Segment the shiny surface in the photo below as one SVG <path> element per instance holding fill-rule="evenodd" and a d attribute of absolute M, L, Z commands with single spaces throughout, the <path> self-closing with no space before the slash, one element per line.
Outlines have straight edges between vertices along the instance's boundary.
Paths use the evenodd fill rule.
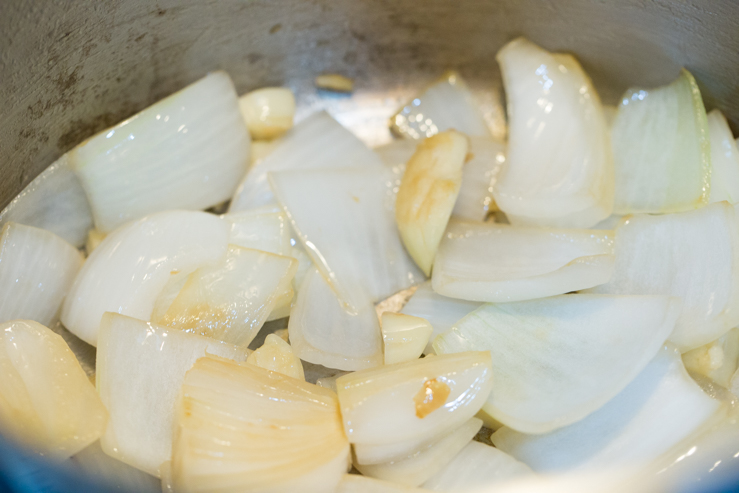
<path fill-rule="evenodd" d="M 383 341 L 384 364 L 392 364 L 416 359 L 420 357 L 428 343 L 433 330 L 430 323 L 424 319 L 408 315 L 389 312 L 381 314 L 381 330 Z"/>
<path fill-rule="evenodd" d="M 0 420 L 4 429 L 10 432 L 15 438 L 43 455 L 56 460 L 64 459 L 78 452 L 97 440 L 105 430 L 108 414 L 90 381 L 61 337 L 39 323 L 21 320 L 0 324 Z"/>
<path fill-rule="evenodd" d="M 294 354 L 290 345 L 282 338 L 274 334 L 269 334 L 266 338 L 264 344 L 247 357 L 247 362 L 268 370 L 277 372 L 299 380 L 305 380 L 304 371 L 300 359 Z"/>
<path fill-rule="evenodd" d="M 239 98 L 239 106 L 250 134 L 255 139 L 273 139 L 279 137 L 292 127 L 295 111 L 295 99 L 291 90 L 287 88 L 272 88 L 268 87 L 255 90 L 244 95 Z"/>
<path fill-rule="evenodd" d="M 505 425 L 523 433 L 541 434 L 578 422 L 601 407 L 625 388 L 651 360 L 673 330 L 680 308 L 680 300 L 663 296 L 614 296 L 571 294 L 515 303 L 486 304 L 455 324 L 450 331 L 437 337 L 433 346 L 438 355 L 474 350 L 489 350 L 492 358 L 493 379 L 492 390 L 484 407 L 486 412 Z"/>

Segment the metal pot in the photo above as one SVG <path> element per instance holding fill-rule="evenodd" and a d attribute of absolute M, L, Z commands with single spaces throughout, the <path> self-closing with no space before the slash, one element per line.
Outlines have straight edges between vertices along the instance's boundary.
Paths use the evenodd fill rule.
<path fill-rule="evenodd" d="M 240 93 L 264 85 L 288 85 L 294 89 L 302 112 L 326 106 L 344 123 L 368 133 L 363 136 L 377 143 L 389 138 L 385 120 L 400 103 L 448 68 L 458 69 L 476 90 L 492 96 L 491 105 L 497 108 L 501 77 L 493 56 L 502 45 L 520 34 L 549 49 L 576 53 L 606 102 L 614 102 L 629 85 L 653 86 L 670 81 L 684 65 L 695 75 L 707 106 L 722 108 L 736 132 L 739 122 L 739 2 L 698 0 L 462 0 L 183 0 L 107 2 L 50 0 L 44 1 L 1 0 L 0 5 L 0 177 L 0 209 L 49 164 L 79 142 L 215 69 L 228 70 Z M 338 72 L 357 80 L 356 98 L 321 98 L 312 85 L 313 76 L 323 72 Z M 54 486 L 43 491 L 89 491 L 93 487 L 30 458 L 26 464 L 45 469 Z M 10 491 L 24 470 L 15 461 L 22 457 L 11 444 L 0 442 L 0 477 L 7 477 Z"/>

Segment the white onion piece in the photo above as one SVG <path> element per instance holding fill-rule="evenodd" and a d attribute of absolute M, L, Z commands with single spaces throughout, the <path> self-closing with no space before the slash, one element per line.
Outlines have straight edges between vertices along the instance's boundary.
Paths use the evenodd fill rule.
<path fill-rule="evenodd" d="M 670 340 L 684 352 L 711 342 L 739 324 L 739 241 L 735 213 L 732 207 L 724 202 L 710 205 L 695 211 L 657 216 L 632 216 L 616 229 L 615 248 L 616 260 L 614 274 L 608 283 L 593 288 L 591 292 L 613 294 L 659 294 L 682 297 L 683 309 Z"/>
<path fill-rule="evenodd" d="M 613 167 L 607 126 L 599 98 L 589 79 L 573 56 L 550 53 L 520 37 L 509 43 L 498 52 L 496 58 L 500 64 L 507 96 L 509 121 L 509 140 L 507 160 L 499 174 L 493 192 L 497 206 L 506 213 L 512 224 L 574 228 L 587 228 L 609 216 L 612 212 L 613 190 Z"/>
<path fill-rule="evenodd" d="M 429 322 L 424 319 L 404 314 L 389 312 L 384 312 L 381 317 L 381 329 L 383 341 L 384 364 L 393 364 L 416 359 L 420 357 L 428 343 L 433 330 Z"/>
<path fill-rule="evenodd" d="M 371 303 L 366 303 L 356 314 L 346 311 L 334 292 L 316 268 L 312 268 L 306 275 L 301 285 L 288 322 L 289 339 L 295 353 L 302 360 L 332 368 L 350 371 L 373 367 L 383 363 L 382 342 L 379 324 L 374 307 Z"/>
<path fill-rule="evenodd" d="M 620 224 L 624 217 L 623 215 L 612 214 L 612 215 L 603 220 L 590 228 L 596 230 L 614 230 Z"/>
<path fill-rule="evenodd" d="M 483 443 L 472 441 L 465 446 L 447 465 L 437 472 L 423 484 L 424 488 L 434 491 L 450 493 L 477 490 L 484 488 L 488 489 L 495 484 L 533 474 L 530 468 L 504 452 Z"/>
<path fill-rule="evenodd" d="M 469 159 L 462 168 L 463 174 L 459 193 L 452 214 L 457 217 L 481 221 L 485 219 L 488 213 L 497 209 L 492 193 L 494 183 L 498 173 L 505 160 L 505 144 L 491 138 L 473 137 L 469 139 Z M 415 151 L 419 142 L 412 140 L 395 140 L 374 150 L 393 173 L 394 179 L 388 180 L 389 192 L 393 197 L 397 194 L 406 164 Z"/>
<path fill-rule="evenodd" d="M 77 249 L 55 234 L 41 229 L 9 222 L 4 225 L 0 237 L 0 322 L 18 319 L 34 320 L 48 327 L 56 316 L 62 303 L 83 263 L 83 257 Z"/>
<path fill-rule="evenodd" d="M 188 271 L 173 271 L 170 275 L 164 287 L 156 298 L 152 312 L 149 321 L 157 321 L 163 318 L 178 295 L 187 282 L 191 273 Z"/>
<path fill-rule="evenodd" d="M 236 212 L 276 203 L 268 180 L 268 172 L 298 169 L 335 168 L 353 166 L 361 167 L 366 166 L 380 167 L 382 163 L 378 156 L 355 136 L 325 112 L 319 112 L 300 122 L 282 138 L 279 145 L 257 166 L 251 169 L 239 186 L 231 202 L 229 212 Z"/>
<path fill-rule="evenodd" d="M 629 467 L 640 467 L 647 464 L 687 438 L 696 434 L 723 408 L 720 402 L 708 397 L 688 375 L 683 366 L 679 352 L 668 346 L 659 351 L 650 364 L 619 394 L 599 410 L 579 422 L 545 435 L 531 435 L 517 432 L 509 428 L 502 428 L 492 435 L 491 440 L 496 447 L 530 466 L 534 471 L 542 472 Z"/>
<path fill-rule="evenodd" d="M 355 474 L 346 474 L 341 480 L 334 493 L 421 493 L 426 490 L 406 486 L 390 482 Z"/>
<path fill-rule="evenodd" d="M 710 202 L 727 201 L 734 204 L 739 203 L 739 148 L 728 125 L 726 118 L 717 108 L 707 114 L 707 125 L 710 142 L 711 174 Z"/>
<path fill-rule="evenodd" d="M 410 486 L 420 486 L 440 469 L 444 468 L 474 437 L 482 426 L 482 420 L 471 418 L 456 429 L 442 438 L 430 447 L 415 454 L 408 458 L 383 464 L 367 465 L 356 464 L 355 466 L 363 475 Z"/>
<path fill-rule="evenodd" d="M 524 433 L 545 433 L 578 421 L 598 409 L 621 391 L 650 361 L 672 331 L 680 309 L 680 300 L 663 296 L 614 296 L 573 294 L 525 302 L 485 305 L 458 322 L 453 329 L 437 338 L 433 345 L 438 355 L 474 350 L 491 350 L 494 377 L 492 391 L 485 406 L 486 411 L 503 424 Z"/>
<path fill-rule="evenodd" d="M 75 173 L 70 168 L 68 154 L 65 154 L 43 171 L 12 200 L 0 214 L 0 226 L 10 221 L 47 230 L 57 235 L 77 247 L 84 245 L 89 229 L 93 227 L 92 212 L 83 188 Z"/>
<path fill-rule="evenodd" d="M 64 459 L 78 452 L 97 440 L 104 432 L 108 414 L 84 371 L 63 339 L 41 324 L 28 320 L 17 320 L 0 324 L 0 421 L 3 431 L 38 452 L 56 459 Z"/>
<path fill-rule="evenodd" d="M 239 110 L 237 97 L 232 81 L 225 72 L 215 72 L 160 101 L 121 123 L 92 137 L 70 152 L 70 165 L 77 173 L 91 203 L 96 228 L 108 233 L 127 221 L 160 211 L 174 209 L 206 209 L 229 199 L 248 166 L 250 138 Z"/>
<path fill-rule="evenodd" d="M 272 139 L 280 136 L 292 127 L 295 110 L 295 99 L 291 89 L 279 87 L 266 87 L 249 92 L 239 98 L 239 107 L 252 138 L 257 139 Z"/>
<path fill-rule="evenodd" d="M 454 221 L 449 224 L 436 257 L 432 281 L 434 291 L 445 296 L 481 302 L 505 302 L 541 298 L 592 287 L 607 282 L 613 273 L 614 263 L 612 233 L 589 230 L 572 230 L 516 227 L 491 223 Z"/>
<path fill-rule="evenodd" d="M 280 255 L 290 256 L 291 250 L 290 237 L 291 231 L 286 216 L 280 211 L 270 212 L 255 210 L 226 214 L 222 216 L 230 225 L 229 244 L 245 248 L 260 250 Z"/>
<path fill-rule="evenodd" d="M 70 465 L 87 476 L 93 476 L 104 481 L 109 485 L 129 491 L 134 491 L 142 493 L 159 493 L 161 486 L 160 480 L 153 476 L 126 464 L 104 453 L 98 440 L 69 459 Z"/>
<path fill-rule="evenodd" d="M 706 377 L 725 388 L 729 388 L 731 378 L 739 365 L 739 328 L 734 328 L 713 342 L 682 354 L 683 361 L 687 370 L 692 373 L 696 373 Z"/>
<path fill-rule="evenodd" d="M 402 309 L 400 313 L 406 314 L 426 319 L 432 325 L 433 331 L 428 343 L 424 351 L 425 354 L 433 353 L 433 341 L 438 335 L 452 328 L 455 323 L 480 306 L 480 303 L 446 297 L 434 292 L 429 281 L 428 283 L 421 284 Z"/>
<path fill-rule="evenodd" d="M 386 172 L 383 167 L 283 171 L 270 174 L 275 193 L 312 260 L 350 310 L 357 311 L 369 301 L 378 301 L 421 280 L 420 273 L 404 250 L 391 213 L 385 202 L 385 186 Z"/>
<path fill-rule="evenodd" d="M 246 361 L 250 364 L 272 371 L 274 371 L 304 381 L 305 377 L 301 361 L 293 352 L 289 344 L 280 337 L 274 334 L 269 334 L 265 339 L 264 344 L 259 348 L 250 354 Z"/>
<path fill-rule="evenodd" d="M 451 71 L 445 74 L 436 82 L 401 109 L 391 118 L 390 123 L 391 130 L 396 134 L 409 139 L 422 139 L 447 130 L 453 129 L 471 136 L 490 137 L 490 131 L 480 111 L 480 106 L 476 101 L 464 81 L 458 73 Z"/>
<path fill-rule="evenodd" d="M 202 265 L 219 260 L 227 252 L 228 225 L 218 217 L 207 213 L 190 211 L 169 211 L 155 214 L 124 226 L 107 236 L 100 245 L 89 257 L 80 271 L 63 305 L 61 320 L 66 328 L 89 344 L 96 345 L 98 328 L 102 314 L 108 310 L 144 320 L 149 320 L 157 297 L 169 280 L 172 272 L 191 272 Z"/>
<path fill-rule="evenodd" d="M 225 258 L 218 263 L 201 267 L 191 274 L 163 317 L 151 321 L 165 326 L 209 337 L 246 348 L 254 338 L 284 293 L 289 301 L 292 297 L 291 282 L 297 268 L 297 261 L 291 258 L 256 250 L 237 247 L 230 245 Z"/>
<path fill-rule="evenodd" d="M 338 394 L 346 433 L 351 443 L 362 444 L 388 444 L 417 439 L 429 439 L 457 427 L 472 417 L 483 406 L 492 386 L 492 376 L 490 356 L 489 352 L 468 352 L 466 353 L 437 356 L 355 372 L 340 377 L 337 381 Z"/>
<path fill-rule="evenodd" d="M 198 360 L 185 378 L 177 411 L 176 429 L 172 469 L 175 491 L 264 492 L 274 493 L 296 491 L 311 493 L 333 492 L 348 468 L 350 448 L 342 429 L 336 396 L 332 391 L 248 364 L 208 357 Z"/>
<path fill-rule="evenodd" d="M 636 212 L 655 213 L 684 211 L 698 208 L 708 203 L 711 178 L 711 166 L 710 145 L 705 111 L 698 86 L 690 73 L 683 68 L 680 76 L 668 85 L 652 89 L 633 88 L 627 91 L 622 98 L 611 132 L 616 178 L 616 188 L 614 212 L 624 214 Z"/>
<path fill-rule="evenodd" d="M 158 477 L 159 465 L 171 458 L 175 404 L 186 373 L 197 359 L 209 354 L 244 361 L 248 350 L 198 335 L 170 329 L 118 314 L 108 312 L 102 318 L 97 356 L 96 379 L 99 393 L 110 414 L 107 430 L 101 441 L 104 452 L 121 461 Z"/>

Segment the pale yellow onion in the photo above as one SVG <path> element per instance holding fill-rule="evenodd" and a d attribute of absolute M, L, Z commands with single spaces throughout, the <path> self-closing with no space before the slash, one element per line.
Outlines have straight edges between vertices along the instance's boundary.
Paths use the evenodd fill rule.
<path fill-rule="evenodd" d="M 202 265 L 217 261 L 226 254 L 228 239 L 228 228 L 225 222 L 216 216 L 202 212 L 188 211 L 168 211 L 155 214 L 128 224 L 108 235 L 89 257 L 76 277 L 62 308 L 61 319 L 66 328 L 89 344 L 96 345 L 99 323 L 104 312 L 113 311 L 144 320 L 150 319 L 158 295 L 167 284 L 173 272 L 191 272 Z"/>
<path fill-rule="evenodd" d="M 416 439 L 431 438 L 460 425 L 472 417 L 482 407 L 492 387 L 493 379 L 489 352 L 467 352 L 427 358 L 355 372 L 341 377 L 336 381 L 345 429 L 351 442 L 381 445 Z"/>
<path fill-rule="evenodd" d="M 75 247 L 51 232 L 37 228 L 11 222 L 4 224 L 0 238 L 0 322 L 18 319 L 34 320 L 44 325 L 50 325 L 55 318 L 65 297 L 69 293 L 73 283 L 83 263 L 83 257 Z"/>
<path fill-rule="evenodd" d="M 185 378 L 178 407 L 172 467 L 173 484 L 176 491 L 271 492 L 299 491 L 308 493 L 332 492 L 348 469 L 350 448 L 342 428 L 336 395 L 332 391 L 245 363 L 237 363 L 219 358 L 206 357 L 197 361 Z"/>
<path fill-rule="evenodd" d="M 293 352 L 289 344 L 280 337 L 270 333 L 265 339 L 264 344 L 249 355 L 246 362 L 268 370 L 277 372 L 299 380 L 305 380 L 304 372 L 301 361 Z"/>
<path fill-rule="evenodd" d="M 218 263 L 202 267 L 192 273 L 164 315 L 153 322 L 187 332 L 200 334 L 239 346 L 246 347 L 254 339 L 278 301 L 292 298 L 291 282 L 297 268 L 297 261 L 293 258 L 276 255 L 267 252 L 230 245 L 224 259 Z"/>
<path fill-rule="evenodd" d="M 85 251 L 88 256 L 102 241 L 102 240 L 108 235 L 94 228 L 89 230 L 86 242 L 85 243 Z"/>
<path fill-rule="evenodd" d="M 739 203 L 739 149 L 726 119 L 719 109 L 715 109 L 707 114 L 707 125 L 710 143 L 711 167 L 711 177 L 710 202 L 716 202 L 725 200 L 733 204 Z"/>
<path fill-rule="evenodd" d="M 338 92 L 346 92 L 348 93 L 353 91 L 354 81 L 347 77 L 340 74 L 329 73 L 327 74 L 322 74 L 316 77 L 314 82 L 317 88 L 327 90 Z"/>
<path fill-rule="evenodd" d="M 432 281 L 434 291 L 445 296 L 481 302 L 505 302 L 541 298 L 589 288 L 607 282 L 613 271 L 613 233 L 609 231 L 576 230 L 545 228 L 528 228 L 497 224 L 461 221 L 451 221 L 438 250 Z"/>
<path fill-rule="evenodd" d="M 69 158 L 72 169 L 76 172 L 89 199 L 97 229 L 107 233 L 127 222 L 157 212 L 174 209 L 199 210 L 219 204 L 230 198 L 248 166 L 250 138 L 239 109 L 237 96 L 231 78 L 223 71 L 212 73 L 111 128 L 97 134 L 70 151 Z"/>
<path fill-rule="evenodd" d="M 127 464 L 159 477 L 159 466 L 171 457 L 174 408 L 185 374 L 197 359 L 209 354 L 232 358 L 242 361 L 247 358 L 248 350 L 201 336 L 159 326 L 110 312 L 103 316 L 97 353 L 97 387 L 102 400 L 110 414 L 107 430 L 100 443 L 106 453 Z"/>
<path fill-rule="evenodd" d="M 689 372 L 706 376 L 716 383 L 729 389 L 731 378 L 739 365 L 739 328 L 734 328 L 713 342 L 687 352 L 682 355 L 684 365 Z"/>
<path fill-rule="evenodd" d="M 365 475 L 409 486 L 419 486 L 431 477 L 435 472 L 444 467 L 472 440 L 482 426 L 482 421 L 476 418 L 471 418 L 428 448 L 420 451 L 407 458 L 382 464 L 368 465 L 355 464 L 356 468 Z"/>
<path fill-rule="evenodd" d="M 62 338 L 41 324 L 28 320 L 17 320 L 0 324 L 0 420 L 4 434 L 8 434 L 43 455 L 56 459 L 63 459 L 75 454 L 97 440 L 104 433 L 108 415 L 104 406 L 74 355 Z"/>
<path fill-rule="evenodd" d="M 711 183 L 711 151 L 705 110 L 698 87 L 693 77 L 687 70 L 683 69 L 679 77 L 667 85 L 652 89 L 632 88 L 623 95 L 611 131 L 615 171 L 615 197 L 614 212 L 621 214 L 640 212 L 645 213 L 661 213 L 685 211 L 699 208 L 708 203 Z"/>
<path fill-rule="evenodd" d="M 435 255 L 458 195 L 462 179 L 462 168 L 466 160 L 468 149 L 468 140 L 463 134 L 450 130 L 434 136 L 422 142 L 408 162 L 398 192 L 395 205 L 395 216 L 398 229 L 404 245 L 416 263 L 426 275 L 430 275 Z"/>
<path fill-rule="evenodd" d="M 536 300 L 513 303 L 486 304 L 455 324 L 454 328 L 436 338 L 433 347 L 439 355 L 473 350 L 489 350 L 492 356 L 493 384 L 485 409 L 494 418 L 507 426 L 525 433 L 545 433 L 578 421 L 597 410 L 622 390 L 651 360 L 673 330 L 680 310 L 680 300 L 663 296 L 614 296 L 571 294 Z"/>
<path fill-rule="evenodd" d="M 252 138 L 256 140 L 272 139 L 280 136 L 292 128 L 295 111 L 295 99 L 291 90 L 287 88 L 275 87 L 266 87 L 249 92 L 239 98 L 239 108 Z"/>
<path fill-rule="evenodd" d="M 422 354 L 429 341 L 433 329 L 429 322 L 421 318 L 403 314 L 388 312 L 383 312 L 381 319 L 381 329 L 383 340 L 384 364 L 391 364 L 417 359 Z"/>

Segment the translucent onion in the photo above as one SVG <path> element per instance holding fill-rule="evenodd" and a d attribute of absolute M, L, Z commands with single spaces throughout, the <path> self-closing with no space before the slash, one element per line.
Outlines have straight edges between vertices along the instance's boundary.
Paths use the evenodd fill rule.
<path fill-rule="evenodd" d="M 229 233 L 227 224 L 216 216 L 202 212 L 171 211 L 151 215 L 133 223 L 128 224 L 110 234 L 90 256 L 77 276 L 64 303 L 61 318 L 66 328 L 89 344 L 96 345 L 98 328 L 103 312 L 112 311 L 144 320 L 150 320 L 157 296 L 169 281 L 171 273 L 184 272 L 190 273 L 202 265 L 219 260 L 226 253 Z"/>
<path fill-rule="evenodd" d="M 209 337 L 246 348 L 253 339 L 279 301 L 286 297 L 288 301 L 292 298 L 291 282 L 297 269 L 297 260 L 272 253 L 230 245 L 224 259 L 217 263 L 201 267 L 190 275 L 180 291 L 163 316 L 152 321 L 165 326 Z"/>
<path fill-rule="evenodd" d="M 186 373 L 198 358 L 209 354 L 245 361 L 248 350 L 208 338 L 162 327 L 118 314 L 108 312 L 103 316 L 97 353 L 96 380 L 99 394 L 110 414 L 107 430 L 101 441 L 102 449 L 114 458 L 158 477 L 160 464 L 171 459 L 175 404 Z"/>
<path fill-rule="evenodd" d="M 676 212 L 696 209 L 708 203 L 711 180 L 711 166 L 710 145 L 705 110 L 698 87 L 693 77 L 687 70 L 683 69 L 680 76 L 669 85 L 653 89 L 631 88 L 623 96 L 611 131 L 616 178 L 615 212 L 621 214 L 637 212 L 652 213 Z"/>
<path fill-rule="evenodd" d="M 395 218 L 400 235 L 407 250 L 416 263 L 427 276 L 430 274 L 436 252 L 457 198 L 462 180 L 462 169 L 467 157 L 468 141 L 464 135 L 452 130 L 438 134 L 422 142 L 408 162 L 399 187 L 395 204 Z"/>
<path fill-rule="evenodd" d="M 429 281 L 428 283 L 421 284 L 402 309 L 402 313 L 426 319 L 432 325 L 433 331 L 428 343 L 424 351 L 425 354 L 433 353 L 432 345 L 435 338 L 453 327 L 455 323 L 480 306 L 481 303 L 445 297 L 434 292 Z"/>
<path fill-rule="evenodd" d="M 300 491 L 308 493 L 333 492 L 348 468 L 350 448 L 342 428 L 336 396 L 332 391 L 248 364 L 207 357 L 199 359 L 186 375 L 177 412 L 172 471 L 175 491 L 266 492 Z"/>
<path fill-rule="evenodd" d="M 84 474 L 104 480 L 108 484 L 129 491 L 135 491 L 141 493 L 160 493 L 161 489 L 160 480 L 153 476 L 126 464 L 104 453 L 98 440 L 69 459 L 70 465 Z"/>
<path fill-rule="evenodd" d="M 390 128 L 396 134 L 411 139 L 422 139 L 450 129 L 454 129 L 470 136 L 490 137 L 490 131 L 480 111 L 478 104 L 464 81 L 458 73 L 449 71 L 422 93 L 412 100 L 395 115 L 390 119 Z"/>
<path fill-rule="evenodd" d="M 420 278 L 420 274 L 404 250 L 388 206 L 385 201 L 385 186 L 386 172 L 383 167 L 354 167 L 316 170 L 296 170 L 271 173 L 271 181 L 275 193 L 312 260 L 349 310 L 356 312 L 368 302 L 378 301 L 417 282 Z"/>
<path fill-rule="evenodd" d="M 305 380 L 304 372 L 301 361 L 293 352 L 289 344 L 280 337 L 274 334 L 268 334 L 263 345 L 248 356 L 247 362 L 256 366 L 301 380 Z"/>
<path fill-rule="evenodd" d="M 493 434 L 491 440 L 496 447 L 528 465 L 536 472 L 556 472 L 574 470 L 634 467 L 640 467 L 649 463 L 691 436 L 696 436 L 724 409 L 721 403 L 707 396 L 688 375 L 683 366 L 679 352 L 668 346 L 660 350 L 650 364 L 619 394 L 599 410 L 577 423 L 545 435 L 530 435 L 503 428 Z"/>
<path fill-rule="evenodd" d="M 0 214 L 0 226 L 10 221 L 47 230 L 59 236 L 76 247 L 84 245 L 88 231 L 93 225 L 92 212 L 83 188 L 75 173 L 70 168 L 68 154 L 65 154 L 40 174 L 16 196 Z"/>
<path fill-rule="evenodd" d="M 632 216 L 625 221 L 616 229 L 615 250 L 615 271 L 609 282 L 591 289 L 595 293 L 622 294 L 659 294 L 682 297 L 683 309 L 670 340 L 684 352 L 709 343 L 739 324 L 739 240 L 736 215 L 732 207 L 723 202 L 710 205 L 695 211 L 657 216 Z"/>
<path fill-rule="evenodd" d="M 608 130 L 599 98 L 589 78 L 571 55 L 550 53 L 520 37 L 500 49 L 496 58 L 500 64 L 508 101 L 509 131 L 508 156 L 494 187 L 495 202 L 514 225 L 545 226 L 569 228 L 587 228 L 608 217 L 612 213 L 614 181 Z"/>
<path fill-rule="evenodd" d="M 578 421 L 595 411 L 619 393 L 651 360 L 672 331 L 680 309 L 680 300 L 663 296 L 613 296 L 573 294 L 526 302 L 485 305 L 458 322 L 453 329 L 437 338 L 433 345 L 438 355 L 474 350 L 491 350 L 494 378 L 491 392 L 485 407 L 486 412 L 505 425 L 524 433 L 545 433 Z"/>
<path fill-rule="evenodd" d="M 715 109 L 707 114 L 707 125 L 710 142 L 711 172 L 710 202 L 727 201 L 734 204 L 739 203 L 739 149 L 726 119 L 719 109 Z"/>
<path fill-rule="evenodd" d="M 250 137 L 239 110 L 237 97 L 232 81 L 225 72 L 215 72 L 160 101 L 114 127 L 92 137 L 69 153 L 71 167 L 77 172 L 91 204 L 96 227 L 103 232 L 109 232 L 127 221 L 160 211 L 175 209 L 206 209 L 229 199 L 248 166 Z"/>
<path fill-rule="evenodd" d="M 374 306 L 368 302 L 355 313 L 349 313 L 317 269 L 313 268 L 307 274 L 300 288 L 288 322 L 289 339 L 295 354 L 303 360 L 331 368 L 352 371 L 381 365 L 383 360 L 381 332 Z"/>
<path fill-rule="evenodd" d="M 268 173 L 275 171 L 298 169 L 335 168 L 349 166 L 381 166 L 381 162 L 377 155 L 369 149 L 355 136 L 325 112 L 319 112 L 300 122 L 282 138 L 279 145 L 257 166 L 251 169 L 239 186 L 231 202 L 229 212 L 236 212 L 276 203 L 268 180 Z"/>
<path fill-rule="evenodd" d="M 731 378 L 739 365 L 739 328 L 734 328 L 716 340 L 708 344 L 684 353 L 682 357 L 687 370 L 692 373 L 696 373 L 707 377 L 716 383 L 726 388 L 730 387 Z"/>
<path fill-rule="evenodd" d="M 453 221 L 449 225 L 437 253 L 432 281 L 433 290 L 442 295 L 474 301 L 500 302 L 525 300 L 557 295 L 588 288 L 607 282 L 613 273 L 614 263 L 612 232 L 606 231 L 527 228 L 491 223 Z"/>
<path fill-rule="evenodd" d="M 291 250 L 291 233 L 289 224 L 285 215 L 279 210 L 255 210 L 226 214 L 222 216 L 230 225 L 229 244 L 245 248 L 260 250 L 280 255 L 290 256 Z"/>
<path fill-rule="evenodd" d="M 465 446 L 451 461 L 423 484 L 424 488 L 434 491 L 451 493 L 455 492 L 476 490 L 484 488 L 488 489 L 495 484 L 533 474 L 528 466 L 496 448 L 473 440 Z"/>
<path fill-rule="evenodd" d="M 342 478 L 334 493 L 421 493 L 426 490 L 410 487 L 390 482 L 355 474 L 348 474 L 342 477 Z"/>
<path fill-rule="evenodd" d="M 340 377 L 337 381 L 338 394 L 346 433 L 352 443 L 361 444 L 390 444 L 404 441 L 428 439 L 455 428 L 471 418 L 482 407 L 492 387 L 492 376 L 490 356 L 489 352 L 469 352 L 427 358 L 355 372 Z"/>
<path fill-rule="evenodd" d="M 428 448 L 419 452 L 408 458 L 383 464 L 369 465 L 356 464 L 357 469 L 365 475 L 409 486 L 419 486 L 444 467 L 472 440 L 482 426 L 482 420 L 472 418 Z"/>
<path fill-rule="evenodd" d="M 34 320 L 46 326 L 51 324 L 83 263 L 83 257 L 77 249 L 55 234 L 41 229 L 9 222 L 4 225 L 0 239 L 0 322 L 18 319 Z"/>
<path fill-rule="evenodd" d="M 28 320 L 16 320 L 0 324 L 0 421 L 4 432 L 42 454 L 57 459 L 63 459 L 75 454 L 97 440 L 104 433 L 108 414 L 96 392 L 74 355 L 61 337 L 39 323 Z"/>

